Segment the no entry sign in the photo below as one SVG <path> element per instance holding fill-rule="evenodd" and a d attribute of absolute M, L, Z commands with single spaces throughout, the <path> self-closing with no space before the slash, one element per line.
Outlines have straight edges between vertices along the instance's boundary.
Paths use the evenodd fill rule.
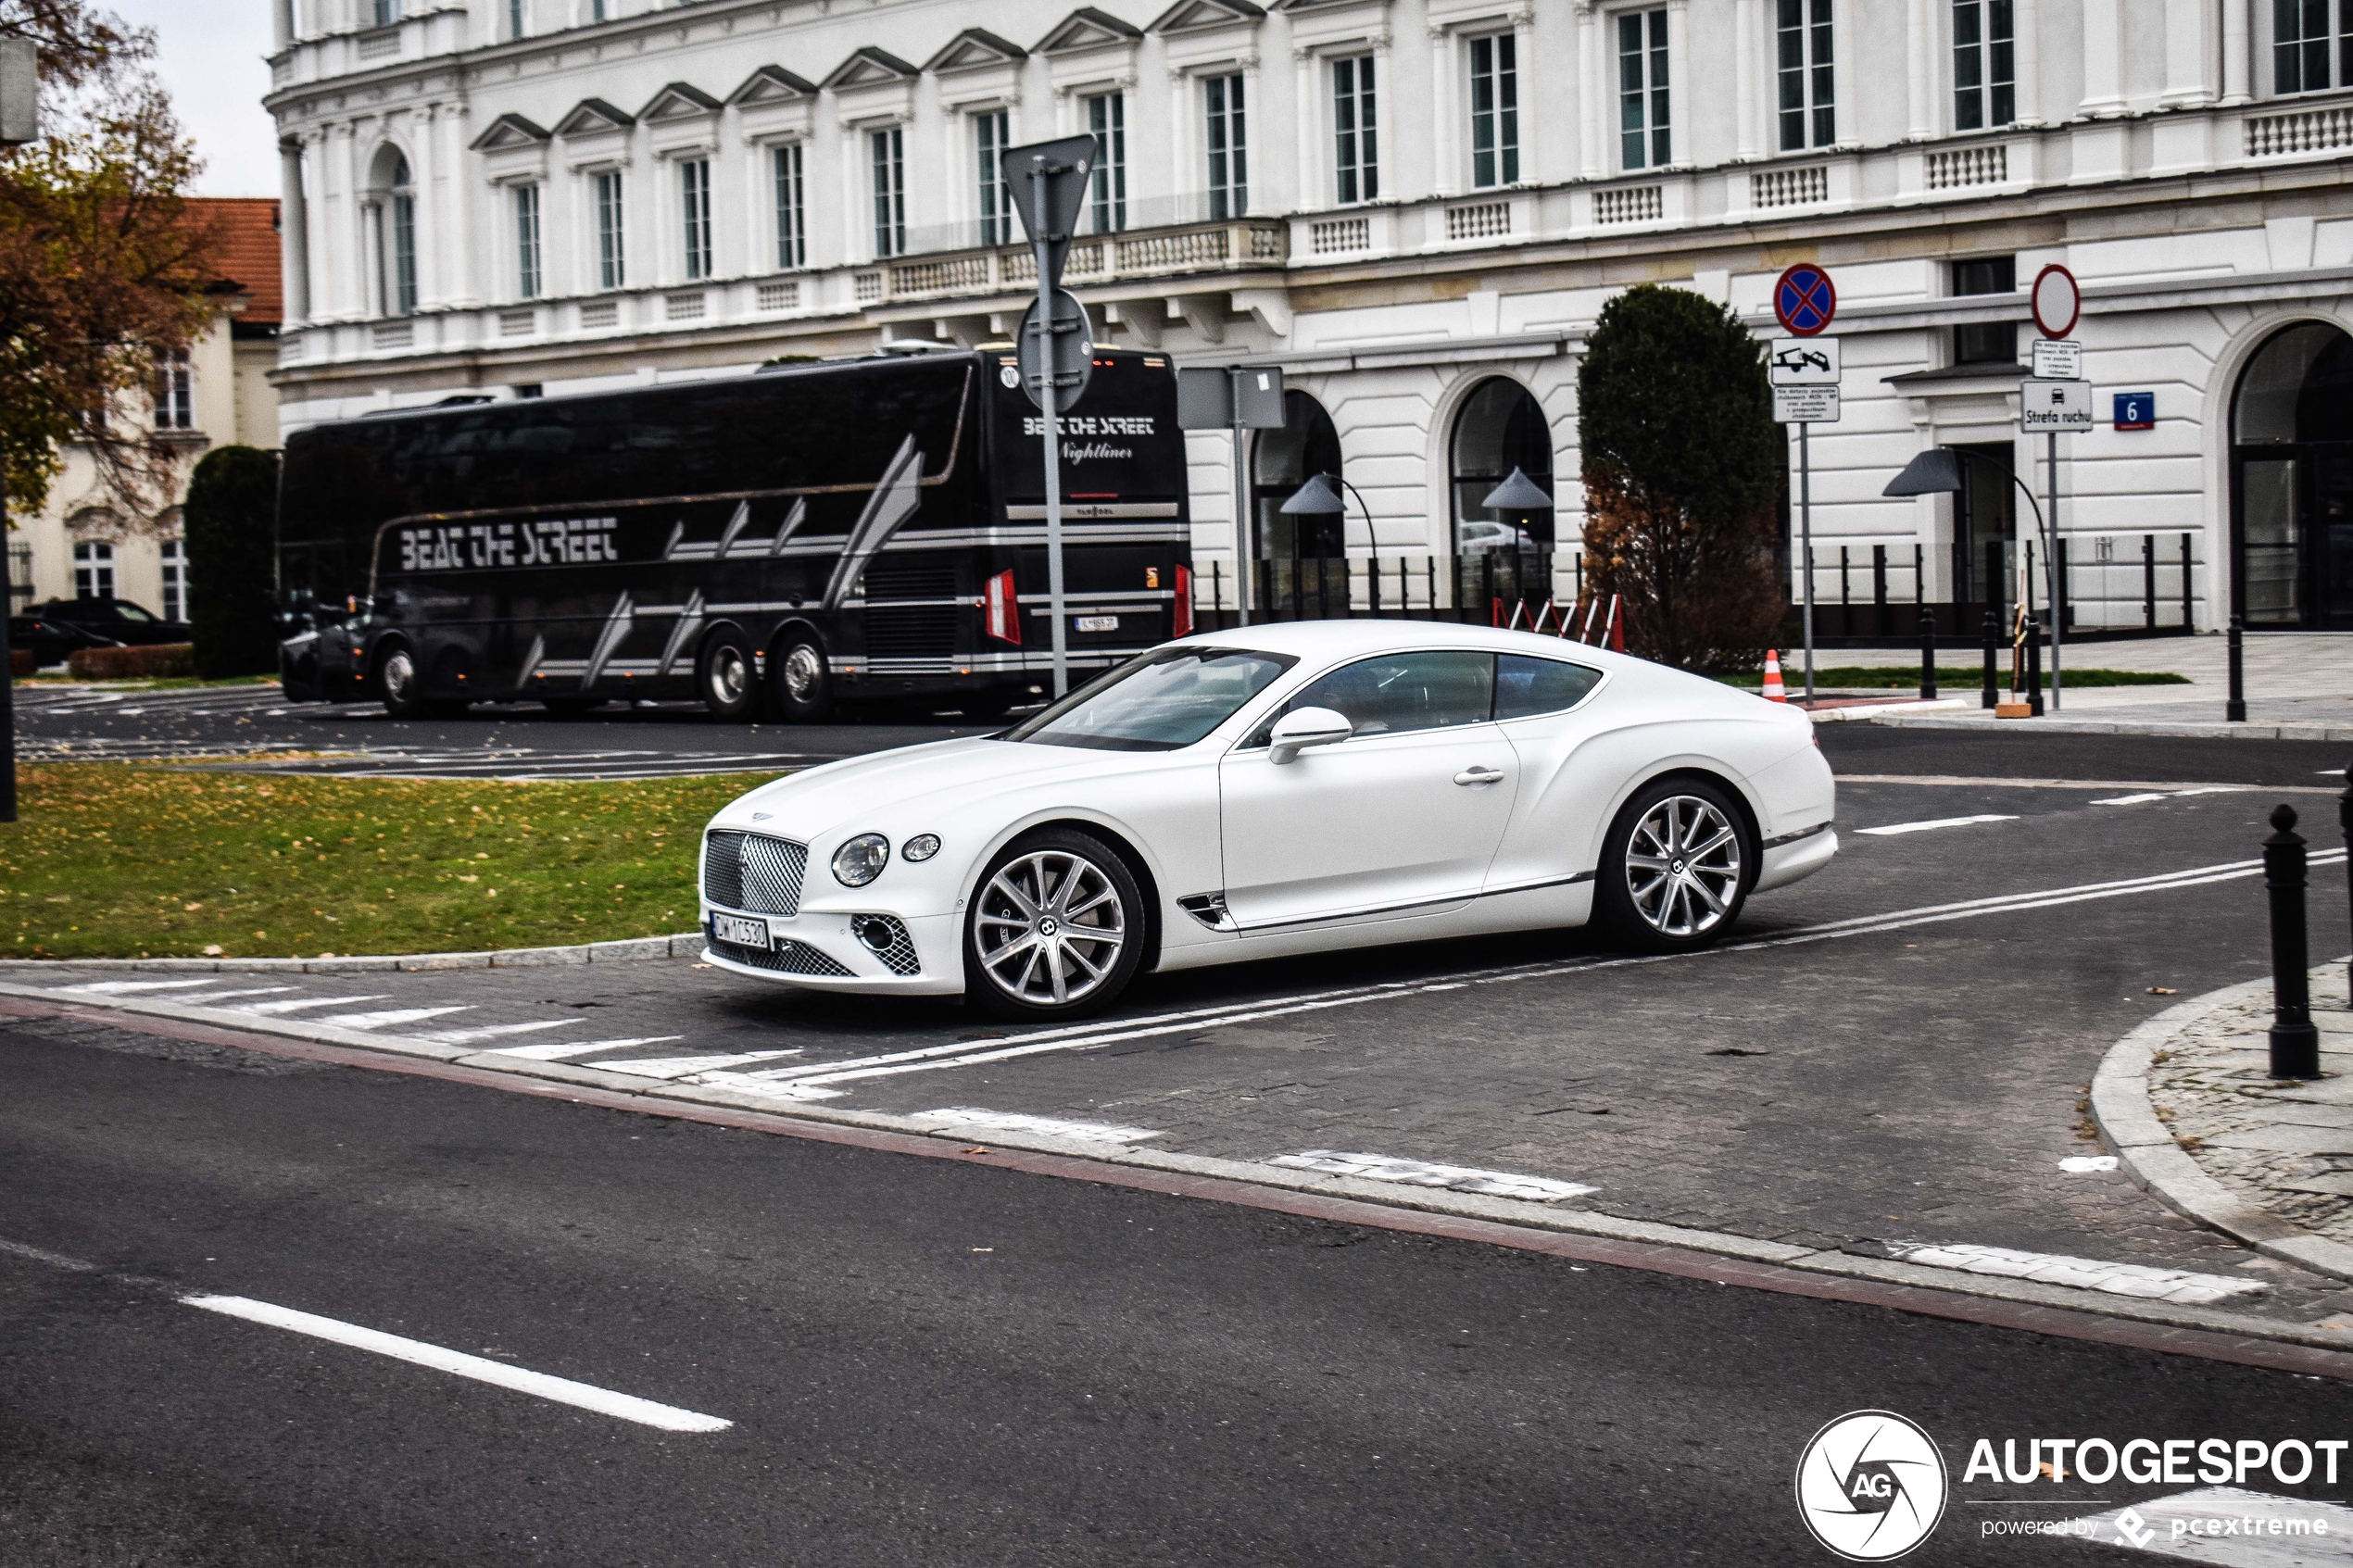
<path fill-rule="evenodd" d="M 1829 328 L 1836 313 L 1836 295 L 1829 274 L 1818 264 L 1807 262 L 1790 266 L 1779 277 L 1773 294 L 1775 316 L 1783 329 L 1796 336 L 1811 337 Z"/>
<path fill-rule="evenodd" d="M 2070 271 L 2064 266 L 2053 264 L 2045 266 L 2036 275 L 2031 295 L 2031 309 L 2036 325 L 2043 337 L 2054 340 L 2067 339 L 2080 316 L 2080 289 Z"/>

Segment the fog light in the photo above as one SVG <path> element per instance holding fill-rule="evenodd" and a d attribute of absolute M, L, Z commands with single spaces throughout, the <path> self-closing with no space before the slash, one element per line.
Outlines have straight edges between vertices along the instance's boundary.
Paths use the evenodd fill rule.
<path fill-rule="evenodd" d="M 937 834 L 923 834 L 911 838 L 902 845 L 901 855 L 907 861 L 917 862 L 926 860 L 934 856 L 940 848 L 940 841 Z"/>
<path fill-rule="evenodd" d="M 856 934 L 862 944 L 877 953 L 883 952 L 892 946 L 897 935 L 891 923 L 882 917 L 862 917 L 854 922 Z"/>

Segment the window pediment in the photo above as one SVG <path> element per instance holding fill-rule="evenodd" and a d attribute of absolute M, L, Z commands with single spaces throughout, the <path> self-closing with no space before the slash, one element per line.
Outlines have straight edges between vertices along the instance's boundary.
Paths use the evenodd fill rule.
<path fill-rule="evenodd" d="M 910 81 L 920 74 L 918 68 L 883 50 L 871 46 L 862 46 L 831 73 L 822 84 L 826 89 L 838 92 Z"/>
<path fill-rule="evenodd" d="M 586 98 L 569 111 L 554 129 L 554 135 L 569 138 L 590 136 L 625 131 L 635 123 L 635 118 L 601 98 Z"/>
<path fill-rule="evenodd" d="M 639 112 L 638 118 L 651 124 L 704 117 L 715 114 L 721 107 L 719 100 L 684 82 L 666 84 Z"/>
<path fill-rule="evenodd" d="M 1236 26 L 1253 26 L 1266 15 L 1264 8 L 1246 0 L 1179 0 L 1149 26 L 1148 31 L 1164 34 L 1186 33 Z"/>
<path fill-rule="evenodd" d="M 775 65 L 762 65 L 727 96 L 726 103 L 736 107 L 761 107 L 812 98 L 819 93 L 818 85 Z"/>
<path fill-rule="evenodd" d="M 924 70 L 935 73 L 950 73 L 999 65 L 1014 64 L 1026 57 L 1028 51 L 997 35 L 978 28 L 971 28 L 960 33 L 925 64 Z"/>
<path fill-rule="evenodd" d="M 513 112 L 499 115 L 471 144 L 471 151 L 496 152 L 545 145 L 550 139 L 550 132 L 525 118 Z"/>
<path fill-rule="evenodd" d="M 1129 46 L 1142 37 L 1142 31 L 1120 19 L 1092 7 L 1081 7 L 1072 13 L 1039 43 L 1037 52 L 1049 56 L 1059 56 L 1106 48 Z"/>

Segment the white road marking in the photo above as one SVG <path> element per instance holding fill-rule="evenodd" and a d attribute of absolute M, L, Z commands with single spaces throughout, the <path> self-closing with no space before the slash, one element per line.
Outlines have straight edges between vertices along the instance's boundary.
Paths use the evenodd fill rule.
<path fill-rule="evenodd" d="M 197 988 L 219 985 L 217 977 L 194 980 L 170 981 L 120 981 L 82 983 L 59 988 L 64 994 L 85 995 L 111 995 Z"/>
<path fill-rule="evenodd" d="M 914 1114 L 907 1120 L 937 1129 L 957 1128 L 1004 1134 L 1027 1134 L 1087 1142 L 1126 1145 L 1163 1135 L 1160 1131 L 1123 1125 L 1049 1118 L 969 1107 L 950 1107 Z"/>
<path fill-rule="evenodd" d="M 219 1001 L 233 997 L 280 994 L 296 989 L 292 986 L 268 986 L 206 992 L 178 997 L 170 999 L 179 1004 L 209 1006 Z"/>
<path fill-rule="evenodd" d="M 2333 1563 L 2353 1563 L 2353 1509 L 2330 1501 L 2283 1497 L 2230 1486 L 2211 1486 L 2155 1499 L 2069 1522 L 2072 1537 L 2111 1546 L 2134 1547 L 2151 1553 L 2234 1568 L 2315 1568 Z"/>
<path fill-rule="evenodd" d="M 503 1055 L 539 1060 L 556 1060 L 597 1051 L 677 1041 L 685 1036 L 663 1036 L 601 1040 L 587 1042 L 542 1044 L 495 1047 L 482 1054 Z"/>
<path fill-rule="evenodd" d="M 2128 805 L 2144 803 L 2171 798 L 2171 795 L 2165 792 L 2149 792 L 2091 800 L 2090 805 Z"/>
<path fill-rule="evenodd" d="M 1894 835 L 1989 822 L 2019 820 L 2015 814 L 1994 814 L 1988 813 L 1894 824 L 1854 830 L 1861 835 Z"/>
<path fill-rule="evenodd" d="M 2262 1281 L 1969 1244 L 1899 1243 L 1889 1246 L 1890 1253 L 1906 1262 L 1988 1275 L 2022 1279 L 2183 1304 L 2205 1305 L 2262 1291 L 2268 1287 Z"/>
<path fill-rule="evenodd" d="M 1973 899 L 1841 920 L 1767 937 L 1682 953 L 1511 966 L 1422 982 L 1403 981 L 1152 1015 L 1112 1025 L 1075 1025 L 988 1042 L 966 1042 L 755 1073 L 712 1073 L 693 1081 L 791 1101 L 840 1098 L 833 1084 L 938 1069 L 977 1065 L 1051 1051 L 1088 1049 L 1104 1045 L 1464 988 L 1786 947 L 2020 910 L 2033 909 L 2242 879 L 2262 873 L 2259 859 L 2223 863 L 2132 879 Z M 2310 867 L 2343 862 L 2345 850 L 2325 850 L 2310 857 Z"/>
<path fill-rule="evenodd" d="M 191 1295 L 179 1298 L 184 1305 L 311 1336 L 667 1431 L 704 1434 L 726 1430 L 732 1422 L 331 1319 L 236 1296 Z"/>
<path fill-rule="evenodd" d="M 358 1030 L 372 1030 L 418 1022 L 462 1010 L 472 1010 L 472 1006 L 460 1005 L 441 1006 L 388 1010 L 327 1016 L 317 1021 L 325 1024 Z"/>
<path fill-rule="evenodd" d="M 2167 799 L 2216 795 L 2247 793 L 2248 786 L 2223 785 L 2220 786 L 2199 786 L 2168 791 L 2140 793 L 2092 800 L 2091 805 L 2132 805 Z"/>
<path fill-rule="evenodd" d="M 284 1014 L 314 1008 L 349 1005 L 353 1003 L 390 998 L 391 994 L 371 994 L 359 996 L 325 997 L 284 1001 L 243 1004 L 224 1010 L 271 1016 Z"/>
<path fill-rule="evenodd" d="M 1371 1154 L 1311 1149 L 1299 1154 L 1273 1157 L 1267 1162 L 1273 1165 L 1392 1183 L 1537 1201 L 1560 1201 L 1600 1190 L 1593 1185 L 1516 1173 L 1426 1162 Z"/>
<path fill-rule="evenodd" d="M 569 1025 L 573 1020 L 557 1019 L 467 1029 L 420 1033 L 414 1037 L 427 1042 L 452 1046 Z"/>
<path fill-rule="evenodd" d="M 799 1054 L 798 1047 L 724 1055 L 711 1055 L 613 1060 L 590 1063 L 599 1070 L 664 1080 L 682 1078 L 697 1073 Z"/>
<path fill-rule="evenodd" d="M 2110 1173 L 2117 1171 L 2120 1163 L 2118 1156 L 2078 1156 L 2062 1158 L 2057 1163 L 2061 1171 L 2070 1174 Z"/>

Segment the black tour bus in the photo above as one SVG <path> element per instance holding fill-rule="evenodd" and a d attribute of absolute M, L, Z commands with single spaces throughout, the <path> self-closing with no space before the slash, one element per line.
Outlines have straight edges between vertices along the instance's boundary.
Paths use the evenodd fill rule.
<path fill-rule="evenodd" d="M 817 721 L 846 701 L 914 697 L 978 716 L 1040 700 L 1051 668 L 1039 416 L 1020 389 L 1011 350 L 984 349 L 771 366 L 746 375 L 622 392 L 396 411 L 308 428 L 287 439 L 278 522 L 281 604 L 298 631 L 281 645 L 282 683 L 291 699 L 381 699 L 396 716 L 519 698 L 583 709 L 619 699 L 698 699 L 719 717 Z M 1073 671 L 1096 671 L 1192 628 L 1185 456 L 1172 370 L 1163 356 L 1099 348 L 1089 388 L 1063 423 L 1067 646 Z"/>

